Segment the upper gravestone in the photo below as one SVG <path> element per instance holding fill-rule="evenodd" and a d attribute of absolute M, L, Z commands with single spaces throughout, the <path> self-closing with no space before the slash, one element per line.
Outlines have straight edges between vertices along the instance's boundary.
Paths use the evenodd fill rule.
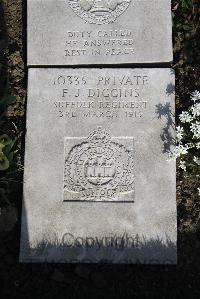
<path fill-rule="evenodd" d="M 147 63 L 163 63 L 172 61 L 172 43 L 171 4 L 171 0 L 62 0 L 28 0 L 28 65 L 32 66 L 37 65 L 65 65 L 104 64 Z"/>

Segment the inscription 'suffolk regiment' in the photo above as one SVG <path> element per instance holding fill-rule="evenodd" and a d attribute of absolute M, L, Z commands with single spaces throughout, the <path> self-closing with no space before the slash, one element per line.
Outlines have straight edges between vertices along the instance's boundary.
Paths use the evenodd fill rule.
<path fill-rule="evenodd" d="M 74 12 L 88 23 L 101 25 L 102 24 L 108 24 L 114 22 L 118 16 L 119 16 L 127 9 L 129 5 L 132 0 L 68 0 L 70 6 Z"/>
<path fill-rule="evenodd" d="M 134 201 L 134 166 L 133 139 L 128 137 L 129 141 L 131 140 L 132 149 L 127 149 L 125 145 L 116 141 L 115 137 L 113 142 L 111 136 L 100 128 L 99 128 L 90 134 L 88 138 L 73 147 L 69 152 L 65 152 L 65 162 L 64 185 L 64 201 L 71 200 L 103 201 Z"/>

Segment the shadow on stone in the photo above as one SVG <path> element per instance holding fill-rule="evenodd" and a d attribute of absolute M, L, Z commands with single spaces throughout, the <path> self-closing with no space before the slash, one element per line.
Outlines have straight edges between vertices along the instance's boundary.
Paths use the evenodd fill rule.
<path fill-rule="evenodd" d="M 159 103 L 156 107 L 155 113 L 156 113 L 158 119 L 164 118 L 166 119 L 166 123 L 164 127 L 160 136 L 163 143 L 163 153 L 170 153 L 171 147 L 171 146 L 175 144 L 175 140 L 174 133 L 173 133 L 175 129 L 174 115 L 173 115 L 171 106 L 172 105 L 168 102 L 163 105 L 164 104 Z M 173 87 L 169 84 L 170 86 L 167 87 L 168 92 L 172 91 Z"/>
<path fill-rule="evenodd" d="M 21 250 L 21 262 L 32 263 L 38 263 L 42 262 L 53 263 L 97 263 L 120 264 L 176 264 L 176 244 L 167 237 L 164 241 L 158 237 L 149 239 L 137 236 L 131 237 L 126 233 L 121 236 L 115 235 L 111 237 L 104 237 L 100 238 L 94 237 L 88 237 L 84 238 L 80 237 L 76 237 L 69 233 L 65 234 L 61 242 L 57 240 L 50 242 L 44 240 L 32 248 L 29 247 L 27 243 Z"/>
<path fill-rule="evenodd" d="M 170 95 L 175 93 L 175 85 L 171 83 L 167 85 L 166 92 L 167 95 Z"/>

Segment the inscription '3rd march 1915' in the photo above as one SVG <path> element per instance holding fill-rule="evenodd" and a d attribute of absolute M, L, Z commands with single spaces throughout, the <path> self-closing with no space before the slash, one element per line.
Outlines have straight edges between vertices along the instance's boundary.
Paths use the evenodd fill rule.
<path fill-rule="evenodd" d="M 68 0 L 69 4 L 69 5 L 76 14 L 83 19 L 88 23 L 101 25 L 102 24 L 108 24 L 114 22 L 116 18 L 122 14 L 128 7 L 130 3 L 133 0 Z"/>
<path fill-rule="evenodd" d="M 134 161 L 133 138 L 127 137 L 112 138 L 109 134 L 100 127 L 91 133 L 88 138 L 82 138 L 80 142 L 69 148 L 70 138 L 65 138 L 65 159 L 64 182 L 64 201 L 73 200 L 98 201 L 134 201 Z"/>

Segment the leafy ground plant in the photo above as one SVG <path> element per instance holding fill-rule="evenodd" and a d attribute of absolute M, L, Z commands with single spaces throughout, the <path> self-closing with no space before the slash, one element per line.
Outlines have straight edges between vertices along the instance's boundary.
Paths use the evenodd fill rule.
<path fill-rule="evenodd" d="M 5 134 L 4 134 L 0 136 L 0 171 L 3 171 L 8 169 L 11 164 L 13 160 L 14 155 L 14 151 L 12 151 L 13 147 L 15 143 L 15 139 L 13 140 Z"/>
<path fill-rule="evenodd" d="M 0 97 L 0 206 L 4 205 L 5 204 L 9 204 L 8 196 L 9 192 L 9 176 L 8 172 L 12 166 L 14 160 L 14 156 L 16 152 L 15 150 L 15 146 L 17 138 L 12 138 L 5 134 L 8 121 L 6 114 L 7 110 L 7 107 L 16 100 L 14 96 L 10 95 L 9 90 L 9 83 L 7 78 L 4 74 L 6 73 L 2 71 L 4 66 L 0 64 L 1 77 L 0 84 L 1 88 Z"/>
<path fill-rule="evenodd" d="M 198 177 L 200 174 L 200 92 L 196 90 L 191 95 L 191 100 L 192 104 L 187 111 L 183 111 L 179 116 L 180 125 L 176 128 L 176 137 L 177 143 L 175 148 L 170 154 L 170 158 L 177 159 L 178 164 L 181 169 L 185 172 L 187 171 L 195 173 Z"/>

